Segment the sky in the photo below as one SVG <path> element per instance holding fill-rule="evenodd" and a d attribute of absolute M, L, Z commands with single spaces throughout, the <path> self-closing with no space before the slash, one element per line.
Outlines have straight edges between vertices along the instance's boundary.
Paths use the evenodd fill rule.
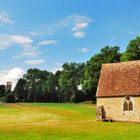
<path fill-rule="evenodd" d="M 62 64 L 66 62 L 85 62 L 91 58 L 92 56 L 100 51 L 100 49 L 107 45 L 113 46 L 117 45 L 120 47 L 120 51 L 123 52 L 126 48 L 130 40 L 140 35 L 140 1 L 138 0 L 78 0 L 0 0 L 0 84 L 4 84 L 8 81 L 12 81 L 14 87 L 18 78 L 22 77 L 26 70 L 30 68 L 38 68 L 42 70 L 46 70 L 54 72 L 62 69 Z"/>

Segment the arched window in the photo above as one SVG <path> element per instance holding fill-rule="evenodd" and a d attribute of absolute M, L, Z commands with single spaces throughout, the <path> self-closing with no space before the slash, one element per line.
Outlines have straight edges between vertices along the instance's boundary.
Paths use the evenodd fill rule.
<path fill-rule="evenodd" d="M 129 110 L 133 110 L 133 105 L 132 101 L 129 101 Z"/>
<path fill-rule="evenodd" d="M 123 111 L 133 111 L 133 106 L 132 97 L 131 99 L 128 95 L 128 97 L 125 97 L 123 103 Z"/>
<path fill-rule="evenodd" d="M 123 104 L 123 110 L 126 111 L 128 110 L 128 103 L 125 101 Z"/>

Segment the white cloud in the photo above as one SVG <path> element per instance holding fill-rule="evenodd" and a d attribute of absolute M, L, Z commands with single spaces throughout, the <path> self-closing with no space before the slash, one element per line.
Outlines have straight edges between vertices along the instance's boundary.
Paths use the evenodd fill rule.
<path fill-rule="evenodd" d="M 77 23 L 76 23 L 72 30 L 73 31 L 75 31 L 83 29 L 87 27 L 88 27 L 89 23 L 84 21 L 85 22 L 82 21 Z"/>
<path fill-rule="evenodd" d="M 56 44 L 56 40 L 44 40 L 40 42 L 39 41 L 38 45 L 43 46 L 53 45 Z"/>
<path fill-rule="evenodd" d="M 38 51 L 34 49 L 31 50 L 31 49 L 27 50 L 24 50 L 23 52 L 23 56 L 34 56 L 38 54 Z"/>
<path fill-rule="evenodd" d="M 9 36 L 9 41 L 10 41 L 17 44 L 25 46 L 31 45 L 30 44 L 34 41 L 28 37 L 24 36 L 16 35 L 11 35 L 13 36 Z"/>
<path fill-rule="evenodd" d="M 62 20 L 61 20 L 57 23 L 55 29 L 56 27 L 60 29 L 61 28 L 69 28 L 72 33 L 74 37 L 78 38 L 82 38 L 85 37 L 86 34 L 84 30 L 84 33 L 83 30 L 89 26 L 92 21 L 93 23 L 93 20 L 86 16 L 76 15 L 72 15 L 68 17 Z"/>
<path fill-rule="evenodd" d="M 6 13 L 8 12 L 2 11 L 4 12 L 0 12 L 0 22 L 5 23 L 13 23 L 13 22 L 12 18 L 11 20 L 8 14 Z"/>
<path fill-rule="evenodd" d="M 84 48 L 80 48 L 77 50 L 83 53 L 87 53 L 89 50 L 88 48 L 82 47 Z"/>
<path fill-rule="evenodd" d="M 59 21 L 57 24 L 57 26 L 68 27 L 72 27 L 72 30 L 77 31 L 75 30 L 80 30 L 86 28 L 89 24 L 90 23 L 93 21 L 94 20 L 92 20 L 88 17 L 87 16 L 75 15 L 70 15 L 72 16 L 68 16 L 68 17 L 64 19 Z"/>
<path fill-rule="evenodd" d="M 24 47 L 28 47 L 32 44 L 33 40 L 30 38 L 26 36 L 16 35 L 5 35 L 1 34 L 0 37 L 0 49 L 2 50 L 9 47 L 13 44 L 17 44 Z"/>
<path fill-rule="evenodd" d="M 79 31 L 75 32 L 71 35 L 74 37 L 80 39 L 85 37 L 86 33 L 82 31 Z"/>
<path fill-rule="evenodd" d="M 26 64 L 33 65 L 37 65 L 42 64 L 46 61 L 43 59 L 35 59 L 33 60 L 29 60 L 25 61 Z"/>
<path fill-rule="evenodd" d="M 26 57 L 31 57 L 36 56 L 41 53 L 41 52 L 37 50 L 37 49 L 32 46 L 28 47 L 24 47 L 23 49 L 23 52 L 20 54 L 13 56 L 11 57 L 14 59 L 20 59 Z"/>
<path fill-rule="evenodd" d="M 12 88 L 13 90 L 16 84 L 18 79 L 21 78 L 22 78 L 23 74 L 25 74 L 25 71 L 23 69 L 19 68 L 15 68 L 8 70 L 4 71 L 0 71 L 0 84 L 6 84 L 7 81 L 11 81 L 12 83 Z"/>

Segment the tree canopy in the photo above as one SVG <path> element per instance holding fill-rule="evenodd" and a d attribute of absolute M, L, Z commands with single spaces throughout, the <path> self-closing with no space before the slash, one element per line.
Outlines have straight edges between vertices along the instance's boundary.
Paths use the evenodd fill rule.
<path fill-rule="evenodd" d="M 136 39 L 131 40 L 128 45 L 125 52 L 123 54 L 121 58 L 121 61 L 125 61 L 138 60 L 140 59 L 140 37 L 136 37 Z"/>
<path fill-rule="evenodd" d="M 136 60 L 140 59 L 140 37 L 136 37 L 136 39 L 130 41 L 126 49 L 122 54 L 120 51 L 120 47 L 116 46 L 106 46 L 103 48 L 101 48 L 100 52 L 94 55 L 85 63 L 74 63 L 76 62 L 67 63 L 67 62 L 62 65 L 62 69 L 61 71 L 57 71 L 55 74 L 46 70 L 42 70 L 35 68 L 28 69 L 27 72 L 22 78 L 18 79 L 17 85 L 16 85 L 13 93 L 12 94 L 7 91 L 6 92 L 6 87 L 4 85 L 0 85 L 0 98 L 6 97 L 8 101 L 11 100 L 9 101 L 16 99 L 16 101 L 21 102 L 75 102 L 79 102 L 87 100 L 89 100 L 96 101 L 96 96 L 95 98 L 99 77 L 101 68 L 103 63 L 113 63 L 123 61 Z"/>

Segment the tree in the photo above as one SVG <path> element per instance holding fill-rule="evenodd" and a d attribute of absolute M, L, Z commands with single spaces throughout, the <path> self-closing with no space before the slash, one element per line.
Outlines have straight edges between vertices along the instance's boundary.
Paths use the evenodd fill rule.
<path fill-rule="evenodd" d="M 27 100 L 29 101 L 33 101 L 34 102 L 38 101 L 39 97 L 38 94 L 40 94 L 40 90 L 41 82 L 42 78 L 44 78 L 41 70 L 35 68 L 33 69 L 28 69 L 27 74 L 24 75 L 24 78 L 27 80 L 28 94 Z"/>
<path fill-rule="evenodd" d="M 66 63 L 62 65 L 63 69 L 63 70 L 60 75 L 58 80 L 60 88 L 61 95 L 62 99 L 62 102 L 74 102 L 74 100 L 78 90 L 77 87 L 80 83 L 79 70 L 79 66 L 80 68 L 81 64 L 73 63 Z"/>
<path fill-rule="evenodd" d="M 22 102 L 25 101 L 23 102 L 27 101 L 27 91 L 28 93 L 27 89 L 26 85 L 27 87 L 27 83 L 26 79 L 21 78 L 19 79 L 18 80 L 18 81 L 15 87 L 14 92 L 14 93 L 16 97 L 19 102 Z"/>
<path fill-rule="evenodd" d="M 25 88 L 27 93 L 27 101 L 34 102 L 42 102 L 46 101 L 50 102 L 50 100 L 55 100 L 50 97 L 51 95 L 53 96 L 54 92 L 53 94 L 51 93 L 52 91 L 49 94 L 48 90 L 52 88 L 53 84 L 52 86 L 51 82 L 52 84 L 51 80 L 56 76 L 51 73 L 45 70 L 45 71 L 40 70 L 36 68 L 32 69 L 28 69 L 27 73 L 22 77 L 26 80 Z"/>
<path fill-rule="evenodd" d="M 48 76 L 48 78 L 45 85 L 48 93 L 50 96 L 50 102 L 57 102 L 57 92 L 56 94 L 57 90 L 57 81 L 56 76 L 52 73 L 50 72 Z"/>
<path fill-rule="evenodd" d="M 63 71 L 58 71 L 54 74 L 45 70 L 45 71 L 36 68 L 32 69 L 28 69 L 27 73 L 22 77 L 24 78 L 19 79 L 14 91 L 15 92 L 15 96 L 19 99 L 20 103 L 21 101 L 38 102 L 78 102 L 86 100 L 95 100 L 95 95 L 97 87 L 100 71 L 101 67 L 103 63 L 110 63 L 119 62 L 120 60 L 121 53 L 119 51 L 119 47 L 117 46 L 111 47 L 113 46 L 104 46 L 99 53 L 94 55 L 86 64 L 82 63 L 64 63 L 62 67 L 63 67 Z M 82 86 L 82 88 L 78 88 Z"/>
<path fill-rule="evenodd" d="M 6 93 L 6 86 L 4 85 L 0 85 L 0 97 L 4 97 Z"/>
<path fill-rule="evenodd" d="M 84 78 L 82 82 L 82 86 L 84 91 L 86 94 L 86 99 L 89 100 L 95 100 L 95 96 L 97 88 L 98 82 L 99 77 L 102 64 L 105 63 L 110 63 L 119 62 L 120 60 L 121 53 L 119 51 L 119 47 L 117 46 L 112 47 L 110 46 L 105 46 L 105 47 L 101 49 L 100 53 L 99 53 L 95 55 L 88 61 L 87 61 L 84 72 Z"/>
<path fill-rule="evenodd" d="M 140 37 L 136 37 L 136 39 L 130 41 L 126 50 L 123 54 L 121 58 L 121 61 L 125 61 L 138 60 L 140 59 Z"/>

